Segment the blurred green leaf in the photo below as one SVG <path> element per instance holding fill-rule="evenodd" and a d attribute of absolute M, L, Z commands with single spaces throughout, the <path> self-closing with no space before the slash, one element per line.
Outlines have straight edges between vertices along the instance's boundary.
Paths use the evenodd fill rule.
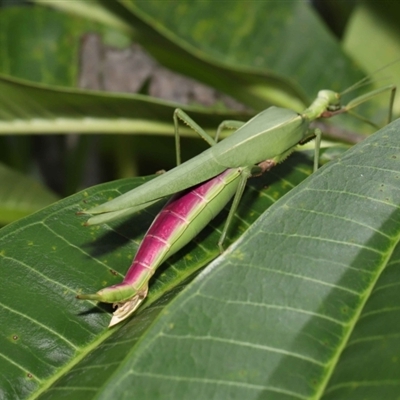
<path fill-rule="evenodd" d="M 91 0 L 90 2 L 79 0 L 64 2 L 55 2 L 51 0 L 30 0 L 35 3 L 49 6 L 53 8 L 60 9 L 68 12 L 73 15 L 78 15 L 86 19 L 101 23 L 122 31 L 125 31 L 129 33 L 133 33 L 133 28 L 128 24 L 124 22 L 125 19 L 123 13 L 124 7 L 113 1 L 114 2 L 99 0 Z"/>
<path fill-rule="evenodd" d="M 71 16 L 38 6 L 29 8 L 14 8 L 11 13 L 1 14 L 5 22 L 3 39 L 5 52 L 3 70 L 11 74 L 47 84 L 77 85 L 79 50 L 83 35 L 89 32 L 101 32 L 105 38 L 117 32 L 111 20 L 120 20 L 122 25 L 129 23 L 138 40 L 162 62 L 177 71 L 194 77 L 236 97 L 256 109 L 264 109 L 269 103 L 280 104 L 301 111 L 315 95 L 318 90 L 325 88 L 341 90 L 360 79 L 362 75 L 347 58 L 335 40 L 321 24 L 307 4 L 300 2 L 273 3 L 267 2 L 230 2 L 232 9 L 226 10 L 222 4 L 209 2 L 168 2 L 166 7 L 159 7 L 157 2 L 143 2 L 127 1 L 119 3 L 76 1 L 72 4 L 64 2 L 46 2 L 42 4 L 67 9 L 86 17 L 90 16 L 95 22 L 89 23 L 75 15 Z M 13 50 L 24 46 L 23 38 L 29 29 L 31 41 L 37 43 L 14 55 Z M 12 36 L 6 34 L 11 24 L 22 26 L 23 31 Z M 64 129 L 80 130 L 75 124 L 64 124 Z M 32 132 L 32 128 L 20 123 L 20 131 Z M 37 131 L 53 129 L 37 123 Z M 264 15 L 270 16 L 268 25 L 257 19 L 264 19 Z M 93 125 L 91 129 L 102 129 L 108 125 L 102 123 L 100 128 Z M 13 109 L 9 108 L 8 120 L 14 113 Z M 100 25 L 98 21 L 109 24 L 110 28 Z M 86 124 L 79 124 L 85 133 Z M 156 120 L 158 115 L 154 113 L 151 120 Z M 56 31 L 47 32 L 54 25 Z M 221 20 L 226 21 L 221 31 Z M 241 34 L 231 35 L 239 29 Z M 110 19 L 102 18 L 109 13 Z M 25 67 L 29 62 L 30 67 L 28 71 Z M 328 58 L 331 62 L 325 63 Z"/>
<path fill-rule="evenodd" d="M 145 133 L 173 135 L 173 112 L 180 104 L 165 101 L 139 94 L 117 94 L 49 86 L 33 83 L 0 75 L 0 134 L 37 133 L 67 133 L 71 132 L 90 133 Z M 225 119 L 242 119 L 248 117 L 249 113 L 208 109 L 201 107 L 181 106 L 200 124 L 206 129 L 211 129 L 214 133 L 220 122 Z M 196 137 L 194 131 L 182 125 L 181 133 Z"/>
<path fill-rule="evenodd" d="M 376 88 L 385 84 L 394 84 L 400 87 L 400 70 L 399 66 L 400 42 L 400 30 L 398 22 L 398 16 L 400 12 L 400 3 L 384 0 L 379 2 L 371 1 L 363 1 L 359 2 L 349 22 L 344 39 L 343 45 L 347 52 L 351 54 L 358 63 L 363 66 L 364 70 L 370 74 Z M 400 101 L 398 95 L 395 104 L 395 110 L 396 114 L 400 114 Z M 387 105 L 386 98 L 382 98 L 380 104 Z M 382 68 L 384 67 L 378 76 L 376 72 Z"/>
<path fill-rule="evenodd" d="M 30 214 L 58 200 L 58 197 L 46 188 L 34 180 L 1 164 L 0 165 L 0 224 L 3 225 Z"/>
<path fill-rule="evenodd" d="M 119 9 L 114 2 L 98 2 L 90 5 L 103 14 L 109 12 L 112 17 L 131 27 L 135 38 L 163 64 L 176 71 L 206 83 L 236 98 L 259 111 L 272 103 L 301 111 L 322 87 L 340 91 L 362 78 L 362 74 L 341 49 L 338 43 L 320 21 L 308 4 L 301 2 L 252 2 L 230 1 L 226 8 L 226 2 L 198 1 L 165 2 L 163 7 L 159 7 L 159 1 L 145 1 L 125 0 L 119 2 Z M 89 15 L 85 1 L 74 1 L 73 5 L 65 2 L 36 1 L 40 3 L 73 12 L 97 21 L 106 22 L 94 12 Z M 116 24 L 110 21 L 109 25 L 115 28 Z"/>
<path fill-rule="evenodd" d="M 85 33 L 92 32 L 102 33 L 105 37 L 110 37 L 110 28 L 79 17 L 68 16 L 60 12 L 41 7 L 10 7 L 0 10 L 0 47 L 2 51 L 0 59 L 0 72 L 14 77 L 51 85 L 77 86 L 78 82 L 80 63 L 80 52 L 81 42 Z"/>
<path fill-rule="evenodd" d="M 143 31 L 147 34 L 141 39 L 146 41 L 151 28 L 183 49 L 212 65 L 223 66 L 229 70 L 255 75 L 253 84 L 258 83 L 260 92 L 267 84 L 281 80 L 280 85 L 290 84 L 295 90 L 303 90 L 310 100 L 328 82 L 332 90 L 341 90 L 360 78 L 360 74 L 346 57 L 335 39 L 320 21 L 308 3 L 295 1 L 283 2 L 253 2 L 231 1 L 229 3 L 198 0 L 189 0 L 177 2 L 169 1 L 167 7 L 159 7 L 159 1 L 124 0 L 120 2 L 147 24 L 147 28 L 143 26 Z M 177 66 L 179 61 L 168 57 L 161 47 L 157 53 L 160 59 L 174 68 L 190 74 L 188 65 Z M 266 82 L 256 78 L 257 72 L 265 75 Z M 213 85 L 218 87 L 218 81 L 209 77 Z M 192 68 L 192 73 L 201 73 L 197 68 Z M 148 43 L 151 49 L 156 46 Z"/>

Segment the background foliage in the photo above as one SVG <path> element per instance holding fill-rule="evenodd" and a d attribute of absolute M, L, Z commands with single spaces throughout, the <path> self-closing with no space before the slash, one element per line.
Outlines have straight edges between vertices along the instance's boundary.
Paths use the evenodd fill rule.
<path fill-rule="evenodd" d="M 210 133 L 224 119 L 246 119 L 272 104 L 301 111 L 324 88 L 340 91 L 395 59 L 399 53 L 399 26 L 393 21 L 397 5 L 392 2 L 337 2 L 309 4 L 305 2 L 175 1 L 122 1 L 2 1 L 0 5 L 0 221 L 5 227 L 0 230 L 0 322 L 0 397 L 9 399 L 36 398 L 166 398 L 166 393 L 173 398 L 366 399 L 399 397 L 399 277 L 397 265 L 399 229 L 399 125 L 396 121 L 305 179 L 311 172 L 308 152 L 297 153 L 267 175 L 250 183 L 230 233 L 231 248 L 217 258 L 216 244 L 226 212 L 221 214 L 199 237 L 165 264 L 152 279 L 149 298 L 139 312 L 126 323 L 107 331 L 110 307 L 74 299 L 78 291 L 91 292 L 121 280 L 145 231 L 160 206 L 155 206 L 130 220 L 84 229 L 85 218 L 74 213 L 122 193 L 150 178 L 127 178 L 170 168 L 174 163 L 172 112 L 179 105 Z M 351 118 L 335 118 L 322 124 L 327 140 L 337 145 L 325 152 L 326 161 L 345 148 L 338 141 L 354 142 L 375 130 Z M 387 111 L 387 97 L 381 95 L 359 111 L 381 124 Z M 394 64 L 373 75 L 375 87 L 397 82 L 399 67 Z M 183 128 L 186 159 L 204 149 L 204 144 Z M 114 181 L 85 189 L 104 180 Z"/>

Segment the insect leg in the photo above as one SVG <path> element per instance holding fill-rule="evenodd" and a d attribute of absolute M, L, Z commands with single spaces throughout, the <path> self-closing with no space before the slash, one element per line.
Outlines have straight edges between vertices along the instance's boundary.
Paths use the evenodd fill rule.
<path fill-rule="evenodd" d="M 173 117 L 175 129 L 176 156 L 177 165 L 181 165 L 181 151 L 180 146 L 179 123 L 179 119 L 191 128 L 211 146 L 215 145 L 216 143 L 212 137 L 208 134 L 187 114 L 181 109 L 177 108 L 174 112 Z"/>

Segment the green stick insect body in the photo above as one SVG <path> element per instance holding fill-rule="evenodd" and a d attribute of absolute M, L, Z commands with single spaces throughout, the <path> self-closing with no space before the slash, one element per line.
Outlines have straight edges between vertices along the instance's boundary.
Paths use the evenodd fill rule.
<path fill-rule="evenodd" d="M 89 219 L 88 224 L 93 224 L 101 222 L 107 222 L 114 219 L 114 212 L 125 211 L 129 210 L 136 211 L 143 206 L 147 207 L 153 202 L 181 191 L 214 177 L 229 168 L 245 168 L 259 163 L 264 160 L 273 159 L 277 163 L 291 153 L 296 145 L 305 138 L 309 122 L 307 118 L 287 109 L 271 107 L 256 116 L 230 136 L 214 145 L 197 156 L 133 190 L 111 201 L 88 210 L 86 213 L 103 215 Z M 194 126 L 191 119 L 186 119 L 190 126 Z"/>
<path fill-rule="evenodd" d="M 175 110 L 175 130 L 177 143 L 179 143 L 177 118 L 181 119 L 213 146 L 197 156 L 133 190 L 114 199 L 84 212 L 92 215 L 100 214 L 89 219 L 88 224 L 105 223 L 147 207 L 157 201 L 163 198 L 186 189 L 213 177 L 221 173 L 228 168 L 244 168 L 255 165 L 267 159 L 276 164 L 283 160 L 294 151 L 297 145 L 302 143 L 315 136 L 315 133 L 309 131 L 309 126 L 312 121 L 322 117 L 328 117 L 346 112 L 375 95 L 387 90 L 392 90 L 391 105 L 393 101 L 395 87 L 389 86 L 377 90 L 354 100 L 346 107 L 340 107 L 340 94 L 329 90 L 321 90 L 312 104 L 300 114 L 288 109 L 271 107 L 258 114 L 234 132 L 231 136 L 217 143 L 189 117 L 181 110 Z M 217 133 L 217 138 L 221 129 L 229 125 L 229 121 L 221 124 Z M 318 146 L 317 142 L 315 166 L 318 161 Z"/>
<path fill-rule="evenodd" d="M 271 107 L 260 113 L 244 124 L 234 121 L 225 121 L 218 128 L 215 141 L 182 110 L 177 109 L 174 114 L 178 166 L 137 188 L 115 199 L 83 212 L 95 215 L 89 219 L 88 224 L 104 223 L 133 213 L 150 205 L 167 196 L 190 189 L 178 195 L 179 207 L 172 207 L 168 204 L 157 217 L 145 237 L 143 243 L 149 242 L 151 236 L 159 236 L 161 231 L 155 227 L 162 228 L 161 215 L 172 211 L 187 221 L 184 229 L 180 231 L 179 224 L 170 225 L 170 235 L 164 239 L 164 247 L 157 260 L 140 266 L 135 262 L 140 252 L 139 263 L 147 256 L 141 252 L 141 247 L 123 283 L 104 289 L 92 295 L 79 295 L 78 298 L 95 300 L 115 303 L 119 308 L 114 314 L 110 326 L 123 320 L 136 310 L 147 294 L 148 282 L 157 267 L 171 255 L 191 240 L 227 203 L 234 195 L 234 200 L 219 242 L 220 250 L 234 213 L 238 205 L 248 177 L 256 175 L 268 170 L 291 154 L 297 146 L 316 136 L 314 163 L 314 171 L 318 166 L 320 133 L 311 133 L 309 127 L 311 122 L 322 117 L 329 117 L 346 112 L 374 96 L 385 91 L 391 91 L 390 106 L 394 103 L 395 86 L 388 86 L 352 100 L 346 107 L 340 105 L 340 94 L 329 90 L 321 90 L 310 106 L 300 114 L 288 109 Z M 192 128 L 212 146 L 208 150 L 180 165 L 178 118 Z M 192 208 L 186 205 L 187 199 L 194 193 L 207 187 L 202 202 Z M 217 143 L 222 128 L 239 127 L 232 135 Z M 213 202 L 213 212 L 208 214 L 208 202 Z M 229 176 L 229 185 L 219 178 Z M 149 254 L 155 249 L 149 246 Z M 391 119 L 391 106 L 388 119 Z"/>

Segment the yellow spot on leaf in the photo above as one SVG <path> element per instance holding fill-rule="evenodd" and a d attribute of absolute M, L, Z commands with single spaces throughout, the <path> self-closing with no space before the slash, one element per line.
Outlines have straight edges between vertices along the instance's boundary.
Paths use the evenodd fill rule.
<path fill-rule="evenodd" d="M 244 259 L 245 254 L 241 251 L 238 250 L 234 252 L 233 251 L 232 255 L 235 259 L 242 260 Z"/>
<path fill-rule="evenodd" d="M 272 192 L 272 196 L 274 199 L 278 199 L 280 195 L 281 194 L 277 191 L 276 190 L 273 194 Z"/>

